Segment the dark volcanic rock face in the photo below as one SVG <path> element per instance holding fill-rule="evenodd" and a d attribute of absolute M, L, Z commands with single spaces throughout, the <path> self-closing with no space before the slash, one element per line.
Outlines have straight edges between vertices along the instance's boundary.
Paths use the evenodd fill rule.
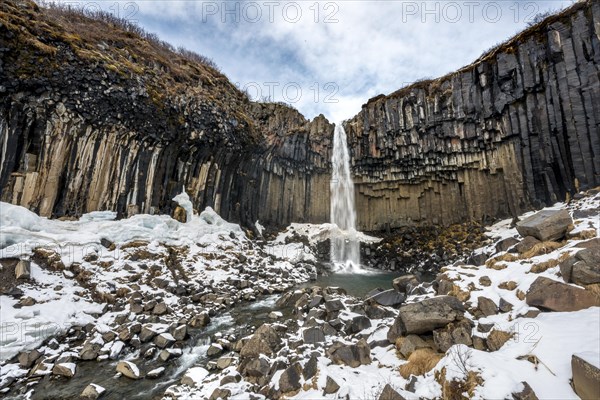
<path fill-rule="evenodd" d="M 76 215 L 98 209 L 118 210 L 122 215 L 138 213 L 170 212 L 173 205 L 171 199 L 185 187 L 197 208 L 212 207 L 225 218 L 250 224 L 259 219 L 265 224 L 282 225 L 292 221 L 325 221 L 328 217 L 328 180 L 330 139 L 333 128 L 323 116 L 309 122 L 295 110 L 280 104 L 253 104 L 221 74 L 208 65 L 191 61 L 156 44 L 99 21 L 39 8 L 30 2 L 11 0 L 0 5 L 0 35 L 2 39 L 0 73 L 0 142 L 3 148 L 0 174 L 1 200 L 25 206 L 45 216 Z M 23 20 L 30 21 L 25 30 L 19 26 Z M 110 35 L 100 41 L 98 33 Z M 166 51 L 171 59 L 161 58 Z M 65 16 L 74 23 L 65 24 Z"/>
<path fill-rule="evenodd" d="M 250 225 L 258 219 L 265 225 L 280 226 L 293 222 L 325 222 L 329 220 L 330 153 L 333 127 L 323 116 L 310 121 L 284 105 L 252 103 L 214 68 L 122 27 L 41 8 L 25 0 L 6 0 L 0 6 L 0 180 L 1 200 L 23 205 L 45 216 L 76 215 L 98 209 L 117 210 L 121 215 L 172 211 L 172 197 L 185 188 L 198 210 L 210 205 L 226 219 Z M 357 189 L 358 228 L 369 231 L 412 225 L 440 225 L 514 215 L 530 208 L 563 199 L 567 192 L 600 184 L 600 146 L 599 123 L 600 85 L 598 81 L 600 4 L 589 0 L 525 32 L 460 71 L 434 81 L 419 83 L 388 96 L 372 99 L 356 117 L 346 123 Z"/>
<path fill-rule="evenodd" d="M 359 228 L 376 230 L 414 223 L 446 224 L 491 216 L 495 217 L 517 215 L 530 208 L 564 199 L 567 191 L 600 185 L 600 85 L 598 72 L 600 67 L 600 44 L 597 26 L 600 20 L 600 4 L 591 1 L 582 3 L 524 32 L 465 68 L 440 79 L 418 83 L 386 97 L 372 98 L 357 116 L 345 124 L 351 146 L 357 196 Z"/>

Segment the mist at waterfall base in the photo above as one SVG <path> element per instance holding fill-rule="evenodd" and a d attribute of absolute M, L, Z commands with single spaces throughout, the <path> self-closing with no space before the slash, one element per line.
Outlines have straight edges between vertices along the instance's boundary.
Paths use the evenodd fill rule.
<path fill-rule="evenodd" d="M 330 183 L 331 199 L 330 207 L 331 222 L 340 229 L 331 236 L 331 260 L 335 272 L 354 273 L 363 273 L 367 271 L 360 267 L 360 244 L 356 227 L 356 217 L 354 193 L 354 185 L 350 170 L 350 159 L 345 130 L 341 124 L 336 124 L 334 132 L 332 163 L 332 178 Z"/>

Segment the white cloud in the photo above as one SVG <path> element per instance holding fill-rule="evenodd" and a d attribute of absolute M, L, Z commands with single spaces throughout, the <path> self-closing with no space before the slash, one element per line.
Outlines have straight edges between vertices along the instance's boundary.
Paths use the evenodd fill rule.
<path fill-rule="evenodd" d="M 524 28 L 533 15 L 541 11 L 564 8 L 572 1 L 541 1 L 537 2 L 511 1 L 397 1 L 393 0 L 323 1 L 292 1 L 248 0 L 238 3 L 230 1 L 156 1 L 137 1 L 139 10 L 135 17 L 141 25 L 173 44 L 187 47 L 213 59 L 230 79 L 255 91 L 260 86 L 263 97 L 274 94 L 273 100 L 284 101 L 294 100 L 296 83 L 301 87 L 302 96 L 292 104 L 310 118 L 322 113 L 334 121 L 352 117 L 369 98 L 380 93 L 390 93 L 422 77 L 437 77 L 468 64 L 476 59 L 483 51 L 508 38 Z M 333 99 L 325 97 L 334 91 L 326 84 L 333 83 L 338 86 Z M 270 81 L 279 84 L 273 92 L 269 92 Z"/>

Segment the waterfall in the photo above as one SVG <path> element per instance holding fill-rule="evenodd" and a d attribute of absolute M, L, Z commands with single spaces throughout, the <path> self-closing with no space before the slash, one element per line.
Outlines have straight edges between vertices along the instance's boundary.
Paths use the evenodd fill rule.
<path fill-rule="evenodd" d="M 347 272 L 352 272 L 360 268 L 359 242 L 357 237 L 354 186 L 350 170 L 350 159 L 345 130 L 341 123 L 335 126 L 333 146 L 332 165 L 332 177 L 330 185 L 331 196 L 330 209 L 332 224 L 336 225 L 340 230 L 331 236 L 331 261 L 337 268 Z"/>

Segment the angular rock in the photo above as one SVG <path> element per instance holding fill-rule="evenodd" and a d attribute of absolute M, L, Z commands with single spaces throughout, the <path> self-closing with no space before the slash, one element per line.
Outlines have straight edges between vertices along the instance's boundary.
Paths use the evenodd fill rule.
<path fill-rule="evenodd" d="M 411 275 L 409 274 L 396 278 L 392 281 L 392 285 L 395 290 L 401 293 L 405 294 L 409 294 L 411 290 L 415 287 L 419 285 L 419 281 L 415 275 Z"/>
<path fill-rule="evenodd" d="M 598 359 L 598 353 L 584 353 L 580 354 L 574 354 L 571 359 L 572 375 L 573 376 L 572 385 L 575 392 L 581 399 L 600 399 L 600 365 Z"/>
<path fill-rule="evenodd" d="M 325 336 L 323 330 L 323 328 L 319 327 L 312 327 L 303 331 L 303 337 L 304 343 L 309 344 L 316 344 L 325 342 Z"/>
<path fill-rule="evenodd" d="M 226 388 L 218 388 L 214 389 L 210 397 L 209 396 L 209 400 L 226 400 L 230 398 L 231 394 L 231 390 Z"/>
<path fill-rule="evenodd" d="M 524 381 L 520 383 L 525 387 L 522 390 L 516 393 L 512 393 L 513 400 L 539 400 L 535 393 L 531 387 L 528 383 Z"/>
<path fill-rule="evenodd" d="M 498 313 L 498 306 L 491 299 L 481 296 L 479 297 L 478 298 L 478 308 L 482 313 L 483 315 L 487 317 Z"/>
<path fill-rule="evenodd" d="M 153 341 L 159 348 L 163 349 L 172 345 L 176 341 L 174 337 L 169 333 L 165 332 L 158 335 L 154 337 Z"/>
<path fill-rule="evenodd" d="M 352 334 L 357 333 L 372 326 L 371 322 L 369 318 L 365 316 L 360 315 L 352 318 L 350 322 L 347 326 L 347 333 Z"/>
<path fill-rule="evenodd" d="M 72 378 L 75 375 L 76 371 L 76 364 L 72 363 L 61 363 L 59 364 L 55 364 L 52 370 L 53 375 L 58 375 L 63 376 L 68 378 Z"/>
<path fill-rule="evenodd" d="M 278 334 L 272 326 L 267 324 L 263 324 L 257 330 L 251 338 L 245 343 L 241 349 L 240 354 L 243 357 L 250 358 L 257 357 L 262 354 L 269 355 L 273 355 L 279 347 L 281 343 L 281 339 Z"/>
<path fill-rule="evenodd" d="M 379 400 L 406 400 L 405 397 L 401 396 L 396 390 L 394 390 L 390 384 L 386 384 L 383 389 L 378 399 Z"/>
<path fill-rule="evenodd" d="M 337 392 L 340 388 L 339 384 L 332 378 L 329 376 L 327 376 L 326 383 L 324 390 L 325 395 L 326 394 L 332 394 Z"/>
<path fill-rule="evenodd" d="M 361 365 L 367 365 L 371 363 L 370 352 L 370 348 L 364 339 L 362 339 L 355 344 L 349 345 L 341 343 L 334 344 L 327 352 L 333 363 L 337 364 L 346 365 L 355 368 Z"/>
<path fill-rule="evenodd" d="M 309 359 L 304 366 L 302 372 L 305 381 L 309 381 L 312 377 L 316 375 L 318 368 L 318 361 L 317 357 L 313 355 Z"/>
<path fill-rule="evenodd" d="M 533 248 L 537 244 L 541 243 L 539 240 L 532 236 L 525 236 L 519 243 L 514 246 L 514 250 L 519 254 L 523 254 L 527 252 Z"/>
<path fill-rule="evenodd" d="M 587 308 L 600 305 L 600 297 L 589 291 L 544 277 L 538 277 L 531 286 L 526 295 L 526 304 L 552 311 L 576 311 Z"/>
<path fill-rule="evenodd" d="M 80 400 L 96 400 L 101 397 L 101 396 L 106 390 L 105 388 L 99 385 L 92 383 L 90 383 L 90 384 L 86 386 L 80 395 Z"/>
<path fill-rule="evenodd" d="M 400 347 L 397 349 L 406 360 L 416 350 L 422 348 L 430 348 L 431 346 L 420 337 L 414 334 L 409 335 L 401 338 L 401 341 L 396 341 L 396 346 L 400 342 Z"/>
<path fill-rule="evenodd" d="M 116 371 L 120 373 L 124 376 L 128 378 L 136 380 L 141 378 L 139 368 L 133 362 L 125 361 L 120 361 L 116 367 Z"/>
<path fill-rule="evenodd" d="M 459 344 L 463 344 L 468 346 L 472 346 L 472 334 L 471 336 L 472 329 L 468 321 L 464 320 L 457 322 L 448 324 L 447 326 L 441 329 L 434 330 L 433 333 L 434 342 L 440 352 L 445 352 L 454 345 Z"/>
<path fill-rule="evenodd" d="M 301 388 L 301 375 L 302 369 L 299 363 L 296 363 L 286 369 L 280 377 L 279 382 L 279 388 L 282 393 L 287 393 L 295 391 Z"/>
<path fill-rule="evenodd" d="M 403 306 L 399 309 L 399 313 L 387 336 L 390 343 L 394 343 L 397 337 L 412 334 L 421 334 L 430 332 L 435 329 L 443 327 L 449 323 L 457 320 L 463 316 L 465 311 L 464 306 L 456 297 L 450 296 L 439 296 Z"/>
<path fill-rule="evenodd" d="M 207 355 L 210 357 L 214 357 L 219 355 L 224 352 L 223 347 L 223 346 L 217 343 L 214 343 L 210 345 L 207 351 Z"/>
<path fill-rule="evenodd" d="M 156 368 L 150 371 L 146 374 L 146 378 L 151 379 L 156 379 L 160 377 L 164 374 L 165 370 L 165 367 L 158 367 L 160 368 Z"/>
<path fill-rule="evenodd" d="M 600 248 L 588 248 L 580 251 L 559 264 L 561 274 L 565 282 L 571 282 L 583 286 L 593 284 L 600 283 Z"/>
<path fill-rule="evenodd" d="M 21 352 L 18 357 L 18 360 L 21 367 L 27 369 L 31 367 L 42 355 L 42 353 L 36 349 L 35 349 L 31 351 L 29 351 Z"/>
<path fill-rule="evenodd" d="M 26 260 L 20 260 L 15 267 L 15 276 L 17 280 L 22 279 L 29 279 L 30 277 L 31 270 L 30 265 L 30 261 Z"/>
<path fill-rule="evenodd" d="M 378 304 L 384 306 L 389 306 L 394 307 L 399 305 L 403 303 L 406 299 L 404 295 L 398 291 L 394 289 L 383 291 L 375 294 L 367 299 L 367 301 L 373 301 Z"/>
<path fill-rule="evenodd" d="M 513 237 L 508 237 L 496 243 L 495 248 L 496 252 L 503 252 L 507 251 L 512 247 L 518 243 L 519 243 L 519 240 Z"/>
<path fill-rule="evenodd" d="M 522 237 L 532 236 L 541 241 L 559 240 L 565 236 L 569 227 L 573 222 L 572 218 L 568 211 L 563 209 L 564 210 L 543 210 L 517 223 L 516 229 Z"/>
<path fill-rule="evenodd" d="M 339 311 L 345 309 L 344 305 L 343 304 L 339 299 L 334 299 L 336 300 L 329 300 L 325 302 L 325 307 L 327 311 L 328 312 L 332 312 Z"/>

